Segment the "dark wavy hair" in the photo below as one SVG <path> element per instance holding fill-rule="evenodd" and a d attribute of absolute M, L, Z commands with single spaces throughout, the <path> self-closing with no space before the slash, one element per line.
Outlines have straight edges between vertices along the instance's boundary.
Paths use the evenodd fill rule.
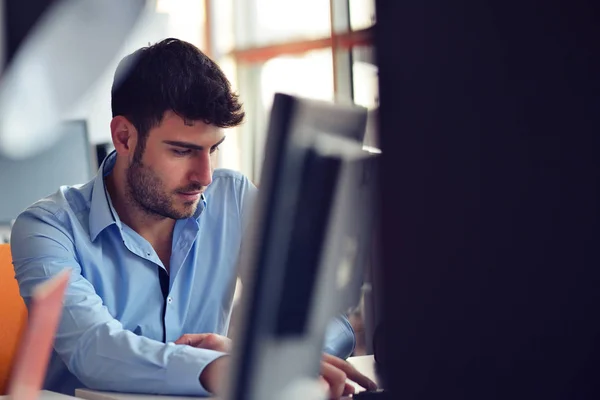
<path fill-rule="evenodd" d="M 185 120 L 200 120 L 212 125 L 224 128 L 237 126 L 243 121 L 245 114 L 237 94 L 232 91 L 231 85 L 218 65 L 192 44 L 173 38 L 168 38 L 148 47 L 144 47 L 123 58 L 117 67 L 111 92 L 112 117 L 120 115 L 126 117 L 136 128 L 140 137 L 137 150 L 143 153 L 149 130 L 160 124 L 166 111 L 172 111 Z"/>

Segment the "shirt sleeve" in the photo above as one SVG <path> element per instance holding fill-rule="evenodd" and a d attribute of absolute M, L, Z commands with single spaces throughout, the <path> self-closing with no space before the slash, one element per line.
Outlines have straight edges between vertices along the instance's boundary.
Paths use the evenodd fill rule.
<path fill-rule="evenodd" d="M 34 287 L 66 268 L 71 268 L 70 280 L 65 294 L 63 310 L 53 347 L 72 373 L 86 386 L 93 389 L 126 392 L 205 396 L 210 394 L 200 384 L 199 377 L 206 365 L 225 354 L 220 352 L 171 343 L 167 344 L 137 335 L 125 329 L 119 321 L 113 318 L 90 282 L 82 275 L 74 244 L 68 231 L 55 215 L 40 207 L 26 210 L 15 222 L 11 235 L 11 250 L 16 276 L 22 296 L 28 306 Z"/>
<path fill-rule="evenodd" d="M 330 322 L 327 327 L 324 345 L 324 352 L 345 359 L 352 355 L 356 344 L 355 333 L 347 318 L 343 315 L 339 315 Z"/>
<path fill-rule="evenodd" d="M 258 189 L 248 178 L 244 177 L 242 184 L 239 190 L 239 204 L 240 226 L 242 237 L 242 243 L 241 243 L 238 263 L 239 267 L 238 272 L 238 276 L 242 283 L 247 282 L 248 273 L 251 272 L 247 269 L 251 266 L 241 258 L 246 258 L 254 244 L 255 238 L 250 236 L 253 228 L 252 224 L 255 223 L 258 195 Z"/>
<path fill-rule="evenodd" d="M 252 220 L 255 215 L 255 210 L 257 205 L 258 193 L 258 189 L 248 178 L 244 178 L 241 185 L 239 197 L 240 197 L 240 213 L 241 227 L 243 232 L 246 232 Z"/>

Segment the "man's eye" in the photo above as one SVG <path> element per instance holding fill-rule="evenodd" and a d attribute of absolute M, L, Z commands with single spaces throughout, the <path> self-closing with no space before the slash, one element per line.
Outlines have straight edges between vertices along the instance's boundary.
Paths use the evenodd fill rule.
<path fill-rule="evenodd" d="M 211 147 L 210 152 L 211 154 L 218 150 L 219 150 L 219 146 L 216 146 L 212 148 Z"/>
<path fill-rule="evenodd" d="M 191 153 L 191 150 L 189 149 L 183 150 L 175 149 L 170 150 L 176 155 L 179 156 L 183 156 L 187 155 Z"/>

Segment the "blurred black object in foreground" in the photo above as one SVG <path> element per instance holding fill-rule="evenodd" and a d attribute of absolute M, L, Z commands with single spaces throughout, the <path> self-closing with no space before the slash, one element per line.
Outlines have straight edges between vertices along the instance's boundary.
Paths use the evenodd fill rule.
<path fill-rule="evenodd" d="M 518 399 L 577 399 L 600 398 L 598 367 L 600 360 L 600 294 L 599 209 L 600 89 L 599 13 L 597 1 L 382 1 L 377 2 L 376 46 L 379 67 L 382 164 L 382 234 L 384 274 L 385 342 L 385 381 L 397 399 Z"/>

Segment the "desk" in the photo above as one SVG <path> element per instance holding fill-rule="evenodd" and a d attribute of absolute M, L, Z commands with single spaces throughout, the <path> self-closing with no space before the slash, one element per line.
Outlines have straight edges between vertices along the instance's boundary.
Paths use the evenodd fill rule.
<path fill-rule="evenodd" d="M 38 399 L 39 400 L 63 400 L 76 399 L 76 397 L 69 396 L 62 394 L 54 392 L 44 390 L 40 392 Z M 2 395 L 4 396 L 0 396 L 0 399 L 8 399 L 11 397 L 7 395 Z"/>
<path fill-rule="evenodd" d="M 80 399 L 93 400 L 198 400 L 200 397 L 173 396 L 126 393 L 106 392 L 87 389 L 76 389 L 75 396 Z"/>
<path fill-rule="evenodd" d="M 363 356 L 351 357 L 346 360 L 355 367 L 361 373 L 369 378 L 377 384 L 380 384 L 377 378 L 375 370 L 375 361 L 373 355 L 367 355 Z M 365 390 L 357 384 L 350 381 L 348 382 L 356 388 L 357 392 Z"/>
<path fill-rule="evenodd" d="M 77 389 L 75 393 L 76 397 L 88 400 L 197 400 L 197 397 L 169 396 L 165 396 L 141 394 L 131 394 L 108 392 L 104 392 L 86 389 Z M 375 368 L 374 359 L 372 355 L 366 356 L 348 357 L 348 361 L 358 370 L 366 376 L 377 383 L 375 372 Z M 363 389 L 353 382 L 349 382 L 356 387 L 358 391 Z M 41 400 L 55 400 L 42 398 Z"/>

